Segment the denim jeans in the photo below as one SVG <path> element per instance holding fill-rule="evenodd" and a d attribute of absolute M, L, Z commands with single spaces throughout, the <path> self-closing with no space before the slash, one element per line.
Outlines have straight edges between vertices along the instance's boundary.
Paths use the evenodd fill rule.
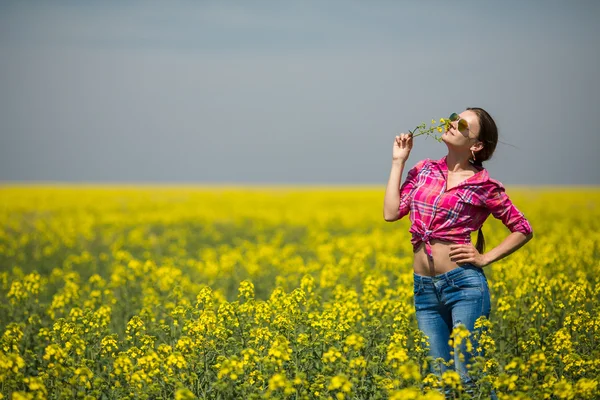
<path fill-rule="evenodd" d="M 472 352 L 467 352 L 465 342 L 459 347 L 454 348 L 449 345 L 450 335 L 454 327 L 461 323 L 473 334 L 475 322 L 481 315 L 489 319 L 490 309 L 490 295 L 487 280 L 482 268 L 477 267 L 471 264 L 464 264 L 446 273 L 437 275 L 431 277 L 414 274 L 414 302 L 419 329 L 428 337 L 429 353 L 434 359 L 441 358 L 446 362 L 454 359 L 454 365 L 449 367 L 442 364 L 430 363 L 430 372 L 440 376 L 448 369 L 454 369 L 460 376 L 462 385 L 468 393 L 473 392 L 475 383 L 468 373 L 467 367 L 473 355 L 485 355 L 477 352 L 477 343 L 473 335 L 468 336 L 473 346 Z M 495 400 L 496 394 L 492 392 L 491 398 Z M 460 352 L 465 357 L 461 361 Z"/>

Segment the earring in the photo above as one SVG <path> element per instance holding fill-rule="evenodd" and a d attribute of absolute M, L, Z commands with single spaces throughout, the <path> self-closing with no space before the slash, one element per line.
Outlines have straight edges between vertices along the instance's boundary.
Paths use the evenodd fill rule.
<path fill-rule="evenodd" d="M 476 159 L 475 155 L 473 151 L 474 150 L 471 150 L 473 157 L 474 162 Z"/>

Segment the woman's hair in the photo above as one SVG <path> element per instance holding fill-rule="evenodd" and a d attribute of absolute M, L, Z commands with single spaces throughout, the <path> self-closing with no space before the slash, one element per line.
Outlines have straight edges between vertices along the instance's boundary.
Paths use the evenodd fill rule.
<path fill-rule="evenodd" d="M 480 129 L 478 140 L 483 143 L 483 148 L 475 153 L 475 160 L 471 160 L 472 164 L 481 167 L 483 162 L 491 159 L 496 147 L 498 140 L 498 130 L 495 122 L 488 112 L 481 108 L 473 107 L 469 107 L 467 110 L 473 111 L 479 119 Z M 485 250 L 485 240 L 481 227 L 478 232 L 476 247 L 477 251 L 482 254 Z"/>

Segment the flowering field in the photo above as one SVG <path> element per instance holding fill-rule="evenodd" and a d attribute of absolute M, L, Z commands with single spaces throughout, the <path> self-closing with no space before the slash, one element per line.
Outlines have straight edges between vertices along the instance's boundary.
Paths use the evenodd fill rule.
<path fill-rule="evenodd" d="M 168 398 L 413 399 L 440 399 L 439 385 L 453 388 L 456 398 L 464 398 L 454 372 L 445 374 L 441 383 L 425 372 L 426 350 L 416 325 L 413 306 L 412 255 L 407 219 L 388 224 L 382 215 L 384 188 L 308 188 L 80 187 L 4 187 L 0 189 L 0 398 L 46 398 L 133 399 Z M 492 314 L 480 343 L 488 353 L 473 366 L 473 374 L 479 376 L 480 398 L 486 398 L 492 385 L 501 399 L 551 398 L 600 399 L 600 189 L 556 189 L 509 190 L 510 197 L 532 223 L 535 238 L 514 254 L 485 268 L 492 296 Z M 509 231 L 491 216 L 483 227 L 488 249 L 498 244 Z"/>

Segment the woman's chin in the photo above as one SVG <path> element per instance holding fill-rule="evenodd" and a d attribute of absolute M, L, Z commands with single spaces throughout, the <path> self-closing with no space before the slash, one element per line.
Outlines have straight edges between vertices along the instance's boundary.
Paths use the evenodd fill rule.
<path fill-rule="evenodd" d="M 451 140 L 451 136 L 448 135 L 448 134 L 444 134 L 441 136 L 441 140 L 448 145 L 450 145 L 452 144 L 450 138 Z"/>

